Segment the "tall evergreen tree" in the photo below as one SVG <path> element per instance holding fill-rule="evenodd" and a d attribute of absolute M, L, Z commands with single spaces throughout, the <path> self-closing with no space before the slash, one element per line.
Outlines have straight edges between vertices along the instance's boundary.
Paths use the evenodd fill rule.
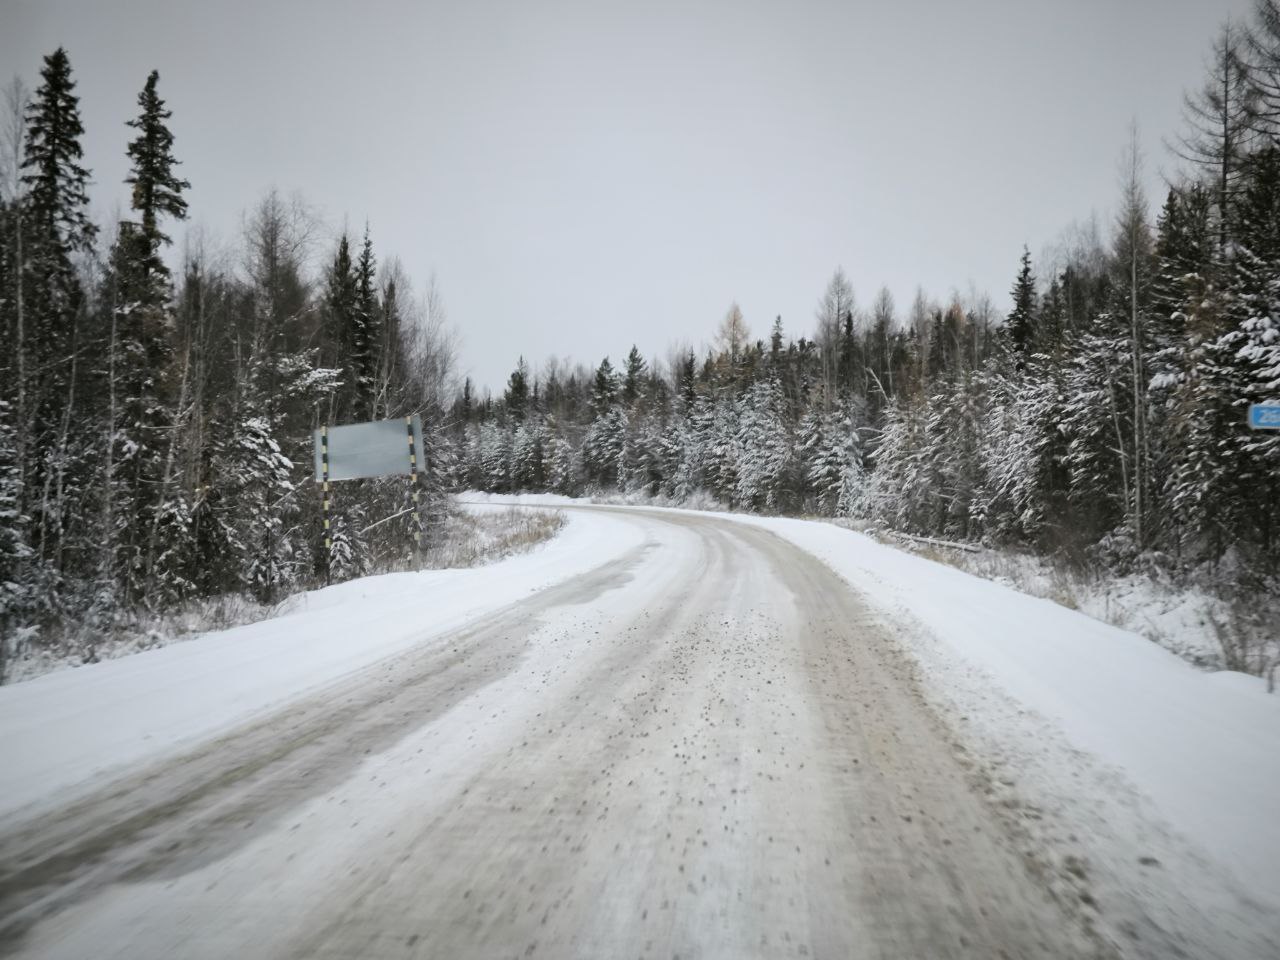
<path fill-rule="evenodd" d="M 1031 264 L 1029 249 L 1024 245 L 1019 271 L 1011 291 L 1013 307 L 1007 318 L 1007 328 L 1011 342 L 1021 364 L 1032 348 L 1035 334 L 1035 317 L 1037 301 L 1037 292 Z"/>
<path fill-rule="evenodd" d="M 161 218 L 186 219 L 187 206 L 181 192 L 190 185 L 174 175 L 173 137 L 165 124 L 171 115 L 155 92 L 159 73 L 152 71 L 138 99 L 141 115 L 127 124 L 140 132 L 127 151 L 133 165 L 126 182 L 133 186 L 132 205 L 141 222 L 123 222 L 111 258 L 108 284 L 114 302 L 109 334 L 110 395 L 119 400 L 120 422 L 108 425 L 111 442 L 119 446 L 120 475 L 127 488 L 122 506 L 128 511 L 122 569 L 127 600 L 143 600 L 153 582 L 162 518 L 177 523 L 186 510 L 171 502 L 176 446 L 172 390 L 174 321 L 170 275 L 160 250 L 171 241 L 161 228 Z M 183 530 L 166 531 L 171 544 L 187 539 Z M 117 451 L 111 450 L 108 461 L 114 464 Z"/>
<path fill-rule="evenodd" d="M 592 408 L 597 417 L 607 413 L 616 403 L 618 396 L 618 387 L 617 378 L 609 358 L 605 357 L 597 369 L 595 376 L 591 399 Z"/>
<path fill-rule="evenodd" d="M 627 357 L 624 375 L 622 394 L 623 403 L 630 409 L 642 398 L 647 370 L 647 364 L 637 347 L 633 344 Z"/>
<path fill-rule="evenodd" d="M 145 253 L 142 271 L 144 276 L 159 275 L 168 278 L 169 271 L 160 255 L 160 247 L 170 244 L 170 239 L 161 229 L 159 220 L 164 215 L 176 220 L 186 220 L 188 206 L 182 192 L 190 187 L 190 183 L 177 177 L 173 168 L 179 164 L 172 152 L 174 138 L 166 123 L 172 115 L 156 92 L 159 74 L 153 70 L 137 100 L 142 113 L 127 125 L 138 131 L 138 137 L 129 144 L 127 152 L 132 164 L 131 173 L 125 182 L 133 186 L 131 206 L 141 217 L 139 241 Z"/>
<path fill-rule="evenodd" d="M 381 341 L 379 308 L 376 284 L 376 264 L 369 232 L 366 226 L 361 252 L 355 267 L 356 293 L 350 340 L 351 360 L 357 395 L 356 408 L 358 417 L 372 418 L 375 414 L 375 402 L 378 358 L 377 348 Z"/>
<path fill-rule="evenodd" d="M 60 564 L 67 475 L 74 467 L 71 410 L 74 404 L 84 295 L 74 257 L 91 251 L 98 230 L 87 215 L 89 171 L 81 165 L 83 128 L 66 50 L 60 48 L 44 58 L 40 85 L 27 111 L 22 183 L 26 193 L 24 211 L 26 245 L 23 288 L 26 293 L 28 369 L 31 425 L 25 431 L 32 443 L 30 475 L 22 487 L 30 499 L 39 555 Z"/>
<path fill-rule="evenodd" d="M 523 422 L 528 412 L 529 402 L 529 375 L 528 366 L 522 355 L 509 379 L 504 398 L 507 411 L 516 422 Z"/>
<path fill-rule="evenodd" d="M 331 399 L 329 416 L 335 423 L 356 418 L 353 411 L 357 376 L 352 363 L 352 331 L 356 324 L 358 285 L 348 237 L 344 230 L 339 240 L 336 252 L 325 277 L 324 316 L 325 345 L 322 350 L 322 356 L 326 365 L 343 370 L 342 382 Z"/>

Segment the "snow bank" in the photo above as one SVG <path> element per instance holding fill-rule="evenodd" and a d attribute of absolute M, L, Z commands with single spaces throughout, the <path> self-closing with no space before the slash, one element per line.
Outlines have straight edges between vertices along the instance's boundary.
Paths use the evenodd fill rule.
<path fill-rule="evenodd" d="M 819 523 L 782 519 L 742 518 L 777 533 L 820 558 L 889 614 L 913 619 L 968 662 L 982 669 L 1007 693 L 1059 727 L 1073 745 L 1121 769 L 1176 827 L 1234 870 L 1252 888 L 1280 902 L 1280 817 L 1275 816 L 1280 790 L 1280 696 L 1268 695 L 1260 679 L 1239 674 L 1205 673 L 1144 638 L 1055 604 L 876 542 L 863 535 Z M 945 685 L 947 676 L 929 678 Z"/>
<path fill-rule="evenodd" d="M 6 814 L 93 777 L 211 735 L 349 673 L 548 587 L 592 570 L 638 545 L 644 536 L 636 525 L 605 516 L 575 515 L 558 537 L 534 551 L 480 568 L 391 574 L 359 579 L 292 598 L 282 616 L 119 659 L 61 671 L 0 689 L 0 812 Z"/>

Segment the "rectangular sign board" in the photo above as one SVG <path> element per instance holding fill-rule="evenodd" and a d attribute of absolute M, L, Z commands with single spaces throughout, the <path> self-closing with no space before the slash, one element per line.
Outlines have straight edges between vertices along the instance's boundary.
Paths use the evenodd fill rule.
<path fill-rule="evenodd" d="M 319 483 L 324 477 L 323 455 L 326 438 L 328 457 L 328 480 L 335 481 L 396 475 L 409 475 L 411 471 L 409 432 L 411 428 L 417 468 L 420 472 L 424 463 L 421 418 L 415 413 L 408 424 L 405 419 L 390 420 L 328 427 L 325 439 L 319 429 L 314 432 L 315 479 Z"/>
<path fill-rule="evenodd" d="M 1275 404 L 1251 404 L 1249 408 L 1249 415 L 1248 422 L 1250 427 L 1254 429 L 1263 429 L 1280 430 L 1280 403 Z"/>

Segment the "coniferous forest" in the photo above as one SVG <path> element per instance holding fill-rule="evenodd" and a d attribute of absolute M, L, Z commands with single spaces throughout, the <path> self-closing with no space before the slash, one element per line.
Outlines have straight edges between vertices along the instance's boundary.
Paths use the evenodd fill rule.
<path fill-rule="evenodd" d="M 324 556 L 319 500 L 311 486 L 312 430 L 320 425 L 421 413 L 435 451 L 446 445 L 438 433 L 453 358 L 433 287 L 415 300 L 404 272 L 394 260 L 380 266 L 367 228 L 360 237 L 341 234 L 333 250 L 320 250 L 324 228 L 303 201 L 271 192 L 247 213 L 238 247 L 210 249 L 194 233 L 175 257 L 170 236 L 187 216 L 186 189 L 157 73 L 144 78 L 129 146 L 131 210 L 114 224 L 96 225 L 87 217 L 89 172 L 79 141 L 83 131 L 70 56 L 60 48 L 45 58 L 34 94 L 16 79 L 6 92 L 4 191 L 0 207 L 0 300 L 5 348 L 0 354 L 0 618 L 1 654 L 76 640 L 92 660 L 96 642 L 186 600 L 234 593 L 269 605 L 298 588 L 403 564 L 413 548 L 409 487 L 404 481 L 354 481 L 338 495 L 330 558 Z M 450 460 L 436 455 L 425 466 L 427 534 L 437 528 Z M 377 519 L 398 515 L 366 536 L 357 532 Z"/>
<path fill-rule="evenodd" d="M 300 588 L 404 564 L 413 545 L 410 515 L 367 529 L 406 507 L 405 483 L 361 481 L 338 497 L 332 554 L 325 556 L 311 474 L 311 431 L 321 425 L 421 413 L 427 434 L 428 539 L 452 490 L 618 492 L 750 510 L 857 517 L 907 533 L 1023 548 L 1117 571 L 1155 568 L 1186 578 L 1211 569 L 1224 589 L 1273 590 L 1280 561 L 1280 434 L 1247 429 L 1248 404 L 1280 400 L 1280 3 L 1263 0 L 1248 27 L 1228 26 L 1210 43 L 1203 86 L 1187 96 L 1185 129 L 1168 133 L 1180 174 L 1161 197 L 1148 197 L 1135 135 L 1108 223 L 1088 222 L 1034 261 L 1027 249 L 1010 263 L 1010 311 L 979 295 L 896 303 L 886 289 L 866 300 L 837 269 L 810 325 L 727 310 L 710 348 L 645 358 L 634 346 L 592 365 L 518 362 L 500 396 L 460 384 L 435 286 L 416 293 L 392 257 L 376 253 L 369 228 L 332 239 L 302 202 L 272 192 L 251 208 L 234 249 L 205 249 L 196 234 L 171 242 L 190 212 L 160 77 L 144 77 L 130 126 L 131 208 L 110 224 L 88 218 L 88 169 L 72 64 L 61 48 L 46 57 L 33 92 L 17 81 L 7 91 L 0 224 L 0 627 L 7 645 L 59 643 L 73 624 L 78 636 L 101 635 L 189 599 L 239 592 L 268 603 Z"/>

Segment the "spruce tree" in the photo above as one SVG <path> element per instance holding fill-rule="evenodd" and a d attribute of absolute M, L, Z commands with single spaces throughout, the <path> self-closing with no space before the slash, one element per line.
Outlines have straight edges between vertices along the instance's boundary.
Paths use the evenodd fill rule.
<path fill-rule="evenodd" d="M 775 379 L 762 379 L 752 384 L 736 402 L 738 408 L 736 441 L 737 461 L 734 497 L 741 505 L 754 509 L 775 510 L 783 505 L 792 462 L 790 426 L 786 421 L 784 400 L 781 384 Z"/>
<path fill-rule="evenodd" d="M 529 399 L 528 367 L 522 355 L 515 369 L 510 376 L 504 398 L 507 411 L 516 422 L 523 422 L 528 411 Z"/>
<path fill-rule="evenodd" d="M 355 323 L 357 295 L 357 281 L 348 238 L 345 231 L 339 239 L 338 246 L 325 278 L 324 309 L 324 327 L 326 343 L 321 354 L 326 365 L 342 371 L 342 382 L 330 401 L 329 417 L 336 423 L 353 419 L 353 401 L 356 394 L 356 375 L 352 364 L 351 333 Z"/>
<path fill-rule="evenodd" d="M 1019 358 L 1019 364 L 1023 363 L 1025 357 L 1032 349 L 1037 296 L 1029 250 L 1025 245 L 1020 264 L 1020 268 L 1010 295 L 1014 305 L 1007 319 L 1007 330 L 1014 349 Z"/>
<path fill-rule="evenodd" d="M 357 390 L 357 416 L 371 418 L 375 417 L 375 398 L 378 360 L 376 350 L 381 341 L 378 298 L 375 279 L 376 264 L 367 226 L 360 255 L 355 268 L 356 294 L 351 335 L 351 358 Z"/>
<path fill-rule="evenodd" d="M 130 176 L 124 181 L 133 186 L 131 207 L 142 216 L 139 240 L 145 253 L 143 276 L 159 275 L 168 278 L 169 271 L 158 252 L 172 241 L 160 228 L 160 216 L 167 216 L 176 220 L 186 220 L 187 204 L 182 192 L 190 187 L 190 183 L 176 176 L 173 169 L 178 163 L 172 152 L 174 138 L 166 123 L 172 115 L 156 92 L 159 73 L 153 70 L 137 100 L 142 113 L 127 124 L 138 132 L 138 137 L 129 144 L 127 152 L 132 164 Z"/>
<path fill-rule="evenodd" d="M 44 58 L 41 84 L 27 109 L 22 181 L 26 193 L 24 215 L 26 244 L 24 271 L 26 326 L 29 412 L 30 474 L 24 485 L 29 500 L 39 555 L 60 564 L 62 553 L 61 537 L 69 471 L 75 469 L 69 412 L 74 402 L 80 315 L 84 296 L 74 260 L 76 254 L 91 252 L 97 229 L 87 214 L 89 171 L 81 165 L 83 128 L 67 53 L 60 48 Z"/>
<path fill-rule="evenodd" d="M 643 393 L 645 376 L 647 372 L 647 365 L 634 343 L 627 357 L 623 384 L 622 399 L 627 408 L 632 408 L 641 398 Z"/>
<path fill-rule="evenodd" d="M 618 389 L 617 379 L 609 359 L 605 357 L 598 368 L 595 377 L 591 400 L 592 408 L 597 417 L 602 416 L 610 410 L 617 401 Z"/>
<path fill-rule="evenodd" d="M 127 124 L 140 133 L 127 150 L 133 166 L 125 182 L 132 185 L 132 207 L 140 222 L 123 222 L 111 255 L 107 284 L 113 302 L 109 338 L 111 396 L 119 398 L 120 423 L 110 425 L 109 434 L 119 446 L 124 503 L 130 521 L 125 525 L 121 572 L 125 575 L 125 597 L 131 601 L 143 599 L 154 577 L 162 520 L 169 526 L 167 558 L 171 566 L 180 560 L 173 547 L 188 537 L 181 527 L 186 507 L 170 501 L 175 445 L 170 377 L 173 364 L 172 332 L 174 324 L 170 275 L 160 250 L 171 241 L 161 228 L 161 218 L 186 219 L 187 206 L 181 192 L 190 184 L 174 176 L 173 136 L 164 123 L 171 115 L 155 92 L 159 74 L 153 70 L 139 96 L 140 116 Z"/>
<path fill-rule="evenodd" d="M 692 411 L 696 396 L 697 382 L 697 367 L 696 356 L 691 348 L 681 359 L 679 370 L 678 394 L 682 411 L 687 417 Z"/>

